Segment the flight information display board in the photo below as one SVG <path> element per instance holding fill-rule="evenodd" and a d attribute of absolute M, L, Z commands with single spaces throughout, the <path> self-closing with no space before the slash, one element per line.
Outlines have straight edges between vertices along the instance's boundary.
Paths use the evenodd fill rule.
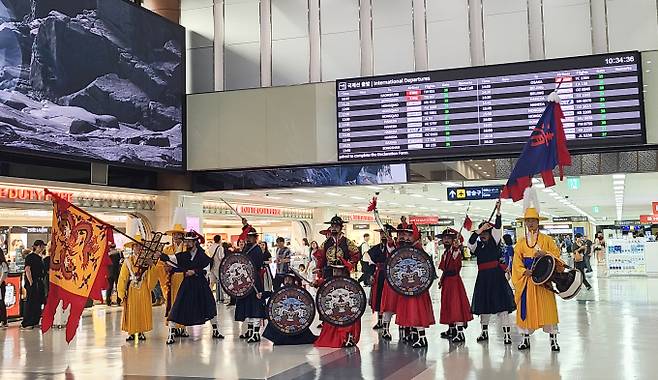
<path fill-rule="evenodd" d="M 561 82 L 558 92 L 565 117 L 563 124 L 570 148 L 613 146 L 645 143 L 645 133 L 641 76 L 641 58 L 639 52 L 618 53 L 498 65 L 337 80 L 338 150 L 339 161 L 403 158 L 466 156 L 485 153 L 519 153 L 546 106 L 546 98 Z"/>

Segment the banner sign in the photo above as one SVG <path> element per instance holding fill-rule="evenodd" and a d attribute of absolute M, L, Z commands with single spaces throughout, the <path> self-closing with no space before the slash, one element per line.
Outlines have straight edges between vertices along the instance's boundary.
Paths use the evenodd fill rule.
<path fill-rule="evenodd" d="M 643 224 L 658 224 L 658 215 L 640 215 L 640 223 Z"/>
<path fill-rule="evenodd" d="M 437 224 L 439 219 L 438 216 L 409 216 L 408 218 L 408 222 L 412 224 L 421 225 L 432 225 Z"/>
<path fill-rule="evenodd" d="M 3 186 L 0 189 L 0 201 L 51 201 L 51 196 L 47 195 L 43 189 L 29 189 Z M 67 192 L 52 192 L 68 202 L 72 202 L 73 198 L 73 193 Z"/>
<path fill-rule="evenodd" d="M 567 217 L 553 217 L 552 220 L 554 222 L 587 222 L 588 218 L 585 216 L 569 216 Z"/>

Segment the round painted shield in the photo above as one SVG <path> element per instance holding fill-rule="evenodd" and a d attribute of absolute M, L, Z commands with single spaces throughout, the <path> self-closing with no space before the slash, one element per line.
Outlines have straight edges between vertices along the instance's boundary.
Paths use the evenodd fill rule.
<path fill-rule="evenodd" d="M 307 290 L 295 287 L 285 287 L 275 292 L 270 298 L 268 304 L 268 314 L 269 322 L 280 332 L 285 335 L 296 335 L 301 333 L 311 325 L 315 317 L 315 307 L 313 298 Z"/>
<path fill-rule="evenodd" d="M 392 253 L 387 262 L 387 280 L 389 284 L 397 293 L 407 296 L 413 296 L 418 295 L 431 287 L 434 277 L 433 264 L 429 255 L 423 251 L 414 247 L 400 247 Z"/>
<path fill-rule="evenodd" d="M 254 266 L 249 257 L 241 253 L 233 253 L 225 256 L 220 265 L 219 272 L 221 285 L 226 293 L 235 298 L 244 298 L 252 292 L 255 283 L 256 273 Z"/>
<path fill-rule="evenodd" d="M 316 301 L 316 305 L 321 318 L 323 321 L 339 327 L 350 325 L 359 320 L 365 311 L 367 301 L 366 294 L 364 290 L 357 281 L 349 277 L 334 277 L 321 285 L 317 292 Z"/>

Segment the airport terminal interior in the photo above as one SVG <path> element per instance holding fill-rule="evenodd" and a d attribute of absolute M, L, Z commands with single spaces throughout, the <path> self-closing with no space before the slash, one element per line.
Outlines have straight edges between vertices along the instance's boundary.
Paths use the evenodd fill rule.
<path fill-rule="evenodd" d="M 653 379 L 658 366 L 654 361 L 658 305 L 658 3 L 654 0 L 173 0 L 0 0 L 0 379 L 387 379 Z"/>

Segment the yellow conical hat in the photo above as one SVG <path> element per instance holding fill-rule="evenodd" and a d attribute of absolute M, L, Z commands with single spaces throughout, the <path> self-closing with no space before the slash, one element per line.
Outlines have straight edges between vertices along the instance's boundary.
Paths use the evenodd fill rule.
<path fill-rule="evenodd" d="M 133 241 L 129 241 L 124 244 L 124 248 L 128 248 L 132 249 L 137 243 Z M 134 238 L 137 242 L 143 242 L 142 236 L 140 234 L 136 234 Z"/>

